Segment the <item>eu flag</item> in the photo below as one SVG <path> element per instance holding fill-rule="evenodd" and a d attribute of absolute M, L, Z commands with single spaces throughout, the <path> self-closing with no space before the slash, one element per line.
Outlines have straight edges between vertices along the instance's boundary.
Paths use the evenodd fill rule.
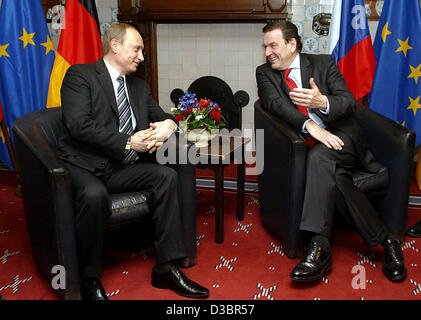
<path fill-rule="evenodd" d="M 369 107 L 382 114 L 417 132 L 416 144 L 419 145 L 421 141 L 421 109 L 421 103 L 420 99 L 421 93 L 421 49 L 421 17 L 419 0 L 409 0 L 401 1 L 385 0 L 374 42 L 374 50 L 377 63 Z"/>
<path fill-rule="evenodd" d="M 45 107 L 47 98 L 50 76 L 55 56 L 53 45 L 51 41 L 42 6 L 41 0 L 2 0 L 0 15 L 1 26 L 0 31 L 0 99 L 2 103 L 5 122 L 10 131 L 15 119 L 25 114 Z M 0 139 L 0 160 L 11 168 L 12 166 L 4 140 Z"/>

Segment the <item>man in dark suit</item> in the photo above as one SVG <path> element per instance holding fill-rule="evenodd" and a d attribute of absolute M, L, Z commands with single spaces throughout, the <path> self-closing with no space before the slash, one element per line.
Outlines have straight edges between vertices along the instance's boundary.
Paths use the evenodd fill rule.
<path fill-rule="evenodd" d="M 106 299 L 105 291 L 101 284 L 105 229 L 110 210 L 107 193 L 117 193 L 129 191 L 142 191 L 148 193 L 148 205 L 151 211 L 154 224 L 154 243 L 156 251 L 156 263 L 152 272 L 152 286 L 160 288 L 169 288 L 181 295 L 193 298 L 205 298 L 210 293 L 207 289 L 188 279 L 176 266 L 176 261 L 186 256 L 185 240 L 180 204 L 177 172 L 173 169 L 156 163 L 154 153 L 177 128 L 171 116 L 163 111 L 154 100 L 145 81 L 130 75 L 144 59 L 142 51 L 144 46 L 142 37 L 133 26 L 126 24 L 116 24 L 108 29 L 103 37 L 103 58 L 95 63 L 71 66 L 66 73 L 61 90 L 64 133 L 58 147 L 59 154 L 67 163 L 72 180 L 76 214 L 78 250 L 82 281 L 81 290 L 82 298 L 91 300 Z"/>
<path fill-rule="evenodd" d="M 406 275 L 403 255 L 398 241 L 393 238 L 364 194 L 352 184 L 351 170 L 359 165 L 371 172 L 377 172 L 379 165 L 369 151 L 361 131 L 353 116 L 357 107 L 355 98 L 345 85 L 342 75 L 330 55 L 312 55 L 300 53 L 302 48 L 301 39 L 295 25 L 287 21 L 264 26 L 264 46 L 267 63 L 258 67 L 256 71 L 258 94 L 264 108 L 269 112 L 287 122 L 298 132 L 303 133 L 310 148 L 307 157 L 306 178 L 306 185 L 300 229 L 308 236 L 309 241 L 307 253 L 291 272 L 290 277 L 296 281 L 312 281 L 321 279 L 332 267 L 332 258 L 329 240 L 335 208 L 339 201 L 347 209 L 340 212 L 346 215 L 347 220 L 351 220 L 367 246 L 372 247 L 382 243 L 384 247 L 383 272 L 390 281 L 402 280 Z"/>

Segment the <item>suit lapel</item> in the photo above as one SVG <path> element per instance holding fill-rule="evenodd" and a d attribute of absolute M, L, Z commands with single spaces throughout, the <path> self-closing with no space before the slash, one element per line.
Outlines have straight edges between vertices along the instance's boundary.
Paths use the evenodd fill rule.
<path fill-rule="evenodd" d="M 290 90 L 285 80 L 284 75 L 284 71 L 279 71 L 275 72 L 279 75 L 280 82 L 281 84 L 280 86 L 284 93 L 289 97 L 289 94 Z"/>
<path fill-rule="evenodd" d="M 110 102 L 110 106 L 117 116 L 118 118 L 118 109 L 115 96 L 114 89 L 111 78 L 103 60 L 104 59 L 100 59 L 96 64 L 96 70 L 98 74 L 98 79 L 104 91 L 107 101 Z"/>
<path fill-rule="evenodd" d="M 267 73 L 270 79 L 275 85 L 275 86 L 281 95 L 289 95 L 289 89 L 286 83 L 283 78 L 283 74 L 279 71 L 272 69 L 270 63 L 266 63 Z"/>

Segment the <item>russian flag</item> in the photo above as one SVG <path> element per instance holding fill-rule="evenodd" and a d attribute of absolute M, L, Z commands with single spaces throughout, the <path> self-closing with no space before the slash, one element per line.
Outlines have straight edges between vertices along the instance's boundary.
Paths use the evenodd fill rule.
<path fill-rule="evenodd" d="M 334 4 L 329 33 L 329 52 L 333 57 L 344 77 L 348 88 L 354 95 L 357 101 L 371 91 L 376 63 L 371 39 L 368 27 L 367 19 L 363 0 L 335 0 Z"/>

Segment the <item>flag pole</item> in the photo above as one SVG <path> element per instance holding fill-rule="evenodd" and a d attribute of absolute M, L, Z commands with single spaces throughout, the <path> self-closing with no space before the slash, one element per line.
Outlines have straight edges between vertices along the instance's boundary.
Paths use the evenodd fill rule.
<path fill-rule="evenodd" d="M 17 174 L 17 169 L 16 160 L 13 147 L 12 146 L 11 138 L 7 129 L 6 124 L 4 118 L 0 121 L 0 128 L 3 134 L 6 144 L 12 164 L 14 170 Z"/>
<path fill-rule="evenodd" d="M 421 146 L 418 151 L 418 156 L 416 168 L 415 175 L 416 183 L 419 190 L 421 190 Z"/>

